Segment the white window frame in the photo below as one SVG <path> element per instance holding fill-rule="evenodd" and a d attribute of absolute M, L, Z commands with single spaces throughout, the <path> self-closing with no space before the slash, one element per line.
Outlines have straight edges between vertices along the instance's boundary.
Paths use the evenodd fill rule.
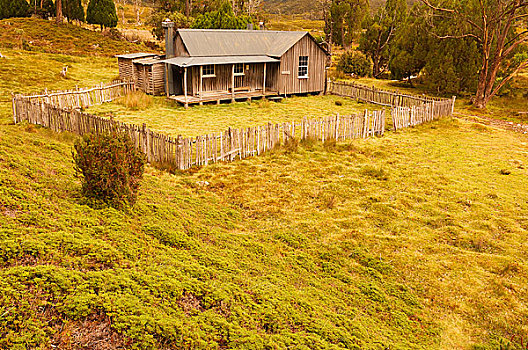
<path fill-rule="evenodd" d="M 204 72 L 204 74 L 201 76 L 204 78 L 209 78 L 216 77 L 216 76 L 215 72 L 216 68 L 214 64 L 211 64 L 207 65 L 203 65 L 202 68 L 202 72 Z M 212 67 L 212 74 L 205 74 L 205 66 L 206 67 Z"/>
<path fill-rule="evenodd" d="M 308 77 L 308 72 L 309 56 L 305 55 L 300 55 L 298 59 L 299 59 L 298 64 L 298 71 L 297 71 L 299 80 L 300 79 L 307 79 Z M 304 75 L 300 75 L 301 68 L 305 68 L 306 69 L 306 73 Z M 306 60 L 305 64 L 301 65 L 301 58 L 306 58 Z"/>
<path fill-rule="evenodd" d="M 234 75 L 237 76 L 244 76 L 245 74 L 245 69 L 244 71 L 245 66 L 244 63 L 235 63 L 234 66 Z M 241 72 L 237 72 L 237 66 L 241 66 Z"/>

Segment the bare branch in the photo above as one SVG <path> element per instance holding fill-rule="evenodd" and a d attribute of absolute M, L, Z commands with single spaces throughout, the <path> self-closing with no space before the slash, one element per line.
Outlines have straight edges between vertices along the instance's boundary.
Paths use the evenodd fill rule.
<path fill-rule="evenodd" d="M 528 67 L 528 60 L 516 67 L 515 71 L 510 74 L 500 82 L 500 83 L 491 93 L 489 97 L 491 98 L 497 94 L 503 86 L 523 69 L 527 67 Z"/>

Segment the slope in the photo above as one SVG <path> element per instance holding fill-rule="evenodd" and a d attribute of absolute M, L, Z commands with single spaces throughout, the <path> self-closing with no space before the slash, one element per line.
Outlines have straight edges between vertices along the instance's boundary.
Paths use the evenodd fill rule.
<path fill-rule="evenodd" d="M 80 182 L 72 175 L 71 150 L 75 137 L 28 125 L 11 125 L 8 98 L 0 100 L 0 348 L 9 348 L 147 348 L 261 348 L 454 349 L 497 349 L 499 342 L 513 337 L 514 346 L 528 330 L 527 294 L 528 162 L 528 137 L 449 119 L 379 138 L 344 144 L 302 144 L 295 152 L 281 148 L 267 155 L 228 164 L 218 164 L 175 176 L 148 167 L 136 208 L 123 212 L 105 207 L 90 207 L 79 194 Z M 112 59 L 34 53 L 10 50 L 6 66 L 0 70 L 0 94 L 6 97 L 11 89 L 34 90 L 85 85 L 117 75 Z M 54 68 L 71 59 L 72 79 L 58 80 Z M 28 60 L 41 60 L 26 74 L 17 74 Z"/>

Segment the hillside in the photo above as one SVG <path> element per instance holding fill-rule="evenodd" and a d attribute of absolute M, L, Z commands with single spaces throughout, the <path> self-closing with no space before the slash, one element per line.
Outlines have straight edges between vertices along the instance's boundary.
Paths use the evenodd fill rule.
<path fill-rule="evenodd" d="M 302 144 L 295 153 L 281 148 L 260 157 L 202 168 L 174 175 L 147 167 L 137 206 L 127 211 L 89 205 L 80 195 L 80 182 L 74 177 L 71 156 L 74 134 L 56 134 L 39 126 L 11 124 L 9 92 L 87 86 L 117 76 L 117 62 L 109 57 L 75 56 L 7 49 L 0 71 L 0 150 L 0 348 L 31 349 L 129 349 L 213 348 L 222 349 L 496 349 L 512 340 L 511 349 L 520 349 L 521 336 L 528 334 L 528 136 L 450 118 L 377 138 L 346 143 Z M 67 61 L 72 75 L 64 80 L 57 73 Z M 201 107 L 193 107 L 191 113 L 198 113 Z"/>
<path fill-rule="evenodd" d="M 133 52 L 151 52 L 153 51 L 142 44 L 130 43 L 126 41 L 113 38 L 109 35 L 103 35 L 99 32 L 95 32 L 72 24 L 63 24 L 57 27 L 56 22 L 33 18 L 31 19 L 12 18 L 8 19 L 0 20 L 0 48 L 13 48 L 38 52 L 53 53 L 57 53 L 69 55 L 84 55 L 88 54 L 98 56 L 112 56 L 118 53 Z"/>

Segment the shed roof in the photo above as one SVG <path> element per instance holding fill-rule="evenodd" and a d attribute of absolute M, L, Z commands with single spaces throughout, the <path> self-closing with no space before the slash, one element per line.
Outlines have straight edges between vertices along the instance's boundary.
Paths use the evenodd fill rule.
<path fill-rule="evenodd" d="M 141 58 L 133 60 L 133 63 L 136 64 L 147 65 L 151 65 L 159 63 L 163 63 L 163 62 L 162 58 L 155 56 L 157 57 L 149 57 Z"/>
<path fill-rule="evenodd" d="M 277 59 L 263 55 L 255 55 L 253 56 L 227 56 L 189 57 L 185 56 L 175 57 L 163 60 L 161 62 L 167 63 L 175 65 L 182 67 L 197 66 L 211 64 L 223 64 L 246 63 L 264 63 L 281 62 Z"/>
<path fill-rule="evenodd" d="M 310 33 L 302 31 L 231 30 L 208 29 L 178 29 L 178 32 L 190 56 L 265 56 L 280 57 L 291 47 L 303 37 Z"/>
<path fill-rule="evenodd" d="M 117 55 L 114 57 L 121 58 L 130 59 L 134 59 L 148 57 L 157 56 L 157 54 L 153 53 L 131 53 L 127 54 Z"/>

